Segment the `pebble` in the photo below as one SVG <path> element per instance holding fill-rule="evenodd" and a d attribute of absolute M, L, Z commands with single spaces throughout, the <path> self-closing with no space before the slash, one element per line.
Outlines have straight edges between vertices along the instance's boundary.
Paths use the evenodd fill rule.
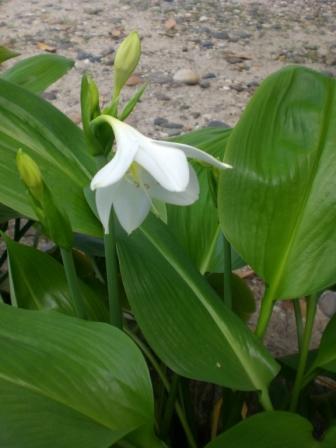
<path fill-rule="evenodd" d="M 93 63 L 99 63 L 101 60 L 101 56 L 97 56 L 92 54 L 85 51 L 81 51 L 80 49 L 77 54 L 77 59 L 80 60 L 87 60 Z"/>
<path fill-rule="evenodd" d="M 212 33 L 212 37 L 216 38 L 214 39 L 228 40 L 230 37 L 228 33 L 224 31 L 215 31 L 213 32 Z"/>
<path fill-rule="evenodd" d="M 57 98 L 58 91 L 56 90 L 49 90 L 51 91 L 47 91 L 43 93 L 43 98 L 50 101 L 58 99 Z"/>
<path fill-rule="evenodd" d="M 166 129 L 182 129 L 183 127 L 183 125 L 178 123 L 169 122 L 169 120 L 165 118 L 161 117 L 156 117 L 154 120 L 154 124 L 155 126 L 159 126 Z"/>
<path fill-rule="evenodd" d="M 224 122 L 219 120 L 212 120 L 208 122 L 207 127 L 225 128 L 227 129 L 231 127 L 230 126 Z"/>
<path fill-rule="evenodd" d="M 210 82 L 206 80 L 202 79 L 199 83 L 199 84 L 201 88 L 206 89 L 210 87 Z"/>
<path fill-rule="evenodd" d="M 209 41 L 205 41 L 207 42 L 202 42 L 201 45 L 203 48 L 210 49 L 214 47 L 214 46 L 213 42 Z"/>
<path fill-rule="evenodd" d="M 167 123 L 168 123 L 168 120 L 165 118 L 160 117 L 156 117 L 154 120 L 154 125 L 157 126 L 162 126 Z"/>
<path fill-rule="evenodd" d="M 216 75 L 214 73 L 210 72 L 202 76 L 202 79 L 212 79 L 216 78 Z"/>
<path fill-rule="evenodd" d="M 188 85 L 195 85 L 199 83 L 200 78 L 198 74 L 192 70 L 190 69 L 179 69 L 174 75 L 173 80 L 178 83 L 182 83 Z"/>
<path fill-rule="evenodd" d="M 336 312 L 336 293 L 335 291 L 328 290 L 324 292 L 323 292 L 319 299 L 319 307 L 324 314 L 328 317 L 332 317 Z"/>
<path fill-rule="evenodd" d="M 161 126 L 167 129 L 182 129 L 183 127 L 183 125 L 179 123 L 168 122 Z"/>

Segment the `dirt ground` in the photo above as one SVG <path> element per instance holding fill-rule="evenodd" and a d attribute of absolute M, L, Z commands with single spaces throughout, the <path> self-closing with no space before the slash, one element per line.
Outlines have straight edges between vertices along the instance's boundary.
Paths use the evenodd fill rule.
<path fill-rule="evenodd" d="M 129 121 L 144 133 L 158 138 L 176 135 L 194 129 L 209 126 L 234 125 L 256 87 L 267 75 L 289 64 L 301 64 L 336 75 L 336 0 L 265 0 L 261 1 L 209 0 L 205 1 L 187 0 L 102 0 L 98 2 L 73 0 L 53 2 L 49 0 L 34 0 L 25 2 L 18 0 L 0 1 L 1 44 L 21 52 L 23 57 L 51 50 L 75 60 L 75 68 L 61 80 L 49 88 L 44 96 L 72 118 L 76 123 L 80 123 L 79 94 L 81 75 L 85 72 L 90 72 L 98 84 L 104 101 L 109 102 L 112 88 L 112 68 L 115 51 L 122 38 L 133 30 L 138 30 L 142 40 L 142 58 L 132 85 L 125 88 L 124 99 L 128 99 L 143 82 L 148 82 L 148 87 L 141 103 Z M 293 352 L 297 347 L 290 303 L 277 304 L 267 341 L 273 353 L 282 354 Z M 191 76 L 197 79 L 195 86 L 177 83 L 174 79 L 180 69 L 191 69 Z M 319 309 L 315 334 L 315 344 L 333 307 L 329 305 L 328 311 Z M 252 277 L 249 281 L 256 292 L 261 291 L 262 286 L 258 279 Z"/>

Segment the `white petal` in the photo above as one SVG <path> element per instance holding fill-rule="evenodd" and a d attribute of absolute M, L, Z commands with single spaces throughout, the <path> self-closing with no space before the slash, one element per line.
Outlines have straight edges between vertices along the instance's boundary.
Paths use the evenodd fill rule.
<path fill-rule="evenodd" d="M 140 143 L 143 136 L 130 126 L 112 117 L 106 116 L 99 117 L 102 118 L 112 126 L 116 140 L 116 152 L 112 160 L 96 173 L 91 182 L 91 189 L 93 190 L 111 185 L 119 181 L 128 170 L 134 159 Z"/>
<path fill-rule="evenodd" d="M 120 187 L 113 203 L 114 209 L 121 226 L 130 234 L 134 230 L 142 224 L 149 212 L 151 207 L 151 200 L 141 187 L 128 180 L 124 179 L 120 183 Z"/>
<path fill-rule="evenodd" d="M 142 143 L 138 151 L 135 156 L 135 161 L 151 174 L 161 186 L 170 191 L 182 191 L 186 189 L 189 181 L 189 171 L 187 159 L 184 153 L 180 150 L 172 147 L 168 147 L 161 145 L 161 142 L 146 138 L 146 142 Z"/>
<path fill-rule="evenodd" d="M 105 234 L 109 233 L 109 220 L 113 203 L 117 196 L 118 196 L 121 185 L 121 181 L 114 184 L 104 188 L 99 188 L 96 193 L 96 205 L 98 214 L 101 222 L 104 228 Z"/>
<path fill-rule="evenodd" d="M 199 149 L 189 145 L 178 143 L 161 141 L 162 146 L 179 149 L 179 150 L 183 151 L 186 157 L 201 161 L 214 166 L 220 169 L 228 169 L 232 168 L 232 166 L 220 161 L 211 155 Z"/>
<path fill-rule="evenodd" d="M 144 185 L 148 185 L 148 191 L 149 195 L 153 198 L 158 199 L 166 203 L 184 206 L 189 205 L 193 203 L 198 200 L 199 194 L 199 184 L 197 176 L 193 168 L 189 164 L 190 175 L 189 182 L 186 189 L 181 192 L 172 192 L 167 190 L 163 188 L 147 173 L 143 176 Z"/>

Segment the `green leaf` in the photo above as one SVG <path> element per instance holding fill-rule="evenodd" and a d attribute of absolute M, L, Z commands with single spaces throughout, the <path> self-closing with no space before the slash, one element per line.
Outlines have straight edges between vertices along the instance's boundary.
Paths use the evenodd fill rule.
<path fill-rule="evenodd" d="M 66 213 L 71 222 L 73 230 L 91 235 L 101 235 L 101 225 L 92 213 L 84 197 L 83 189 L 89 182 L 96 169 L 94 161 L 87 153 L 82 131 L 64 115 L 50 104 L 42 99 L 20 87 L 0 79 L 0 202 L 24 216 L 36 219 L 24 187 L 19 180 L 15 160 L 16 152 L 20 148 L 34 159 L 39 166 L 46 184 L 52 192 L 55 200 Z"/>
<path fill-rule="evenodd" d="M 272 75 L 264 81 L 248 105 L 239 122 L 232 132 L 225 153 L 225 161 L 233 166 L 233 170 L 227 170 L 221 174 L 219 185 L 219 212 L 223 230 L 228 239 L 246 261 L 270 286 L 270 296 L 275 300 L 293 298 L 319 291 L 334 283 L 336 278 L 335 254 L 336 250 L 336 209 L 335 205 L 336 177 L 336 153 L 335 149 L 336 129 L 336 80 L 314 71 L 300 67 L 288 67 Z"/>
<path fill-rule="evenodd" d="M 19 56 L 19 53 L 13 51 L 3 46 L 0 46 L 0 64 L 12 58 Z"/>
<path fill-rule="evenodd" d="M 74 61 L 55 54 L 42 54 L 27 58 L 17 63 L 12 67 L 0 75 L 1 78 L 21 86 L 35 93 L 41 93 L 48 87 L 64 75 L 74 65 Z"/>
<path fill-rule="evenodd" d="M 273 412 L 266 412 L 255 415 L 247 419 L 220 435 L 213 441 L 208 444 L 205 448 L 249 448 L 253 447 L 260 448 L 296 448 L 300 447 L 305 448 L 334 448 L 336 445 L 336 427 L 332 427 L 326 434 L 321 442 L 317 441 L 313 436 L 313 428 L 310 422 L 299 415 L 287 412 L 277 411 Z"/>
<path fill-rule="evenodd" d="M 329 322 L 323 334 L 320 345 L 318 349 L 317 354 L 311 367 L 306 375 L 308 376 L 316 370 L 323 369 L 331 372 L 336 373 L 336 314 Z"/>
<path fill-rule="evenodd" d="M 147 366 L 140 352 L 133 342 L 121 331 L 107 324 L 84 321 L 53 312 L 28 311 L 0 304 L 0 418 L 2 429 L 0 433 L 0 446 L 8 448 L 44 448 L 48 446 L 55 448 L 107 448 L 120 439 L 133 431 L 153 427 L 153 399 L 151 385 Z M 151 430 L 147 440 L 148 444 L 142 443 L 141 448 L 155 447 L 155 437 Z"/>
<path fill-rule="evenodd" d="M 4 235 L 8 253 L 9 259 L 11 290 L 11 296 L 21 308 L 41 310 L 42 309 L 49 309 L 56 310 L 69 315 L 76 315 L 71 302 L 67 283 L 63 266 L 47 254 L 28 246 L 17 243 Z M 98 291 L 94 291 L 83 282 L 80 281 L 81 292 L 84 300 L 86 314 L 91 320 L 104 321 L 109 321 L 108 314 L 103 295 Z"/>
<path fill-rule="evenodd" d="M 209 186 L 208 178 L 210 167 L 202 165 L 198 163 L 192 163 L 197 173 L 200 185 L 200 195 L 199 200 L 192 205 L 187 207 L 181 207 L 170 205 L 167 206 L 168 216 L 168 225 L 182 246 L 183 246 L 202 274 L 206 272 L 223 272 L 224 261 L 223 256 L 223 240 L 219 224 L 218 215 Z M 222 160 L 227 142 L 232 129 L 208 128 L 188 133 L 173 140 L 179 143 L 182 143 L 197 147 Z M 235 269 L 243 265 L 239 256 L 235 253 L 233 267 Z"/>
<path fill-rule="evenodd" d="M 128 102 L 126 105 L 118 118 L 119 120 L 124 121 L 132 112 L 141 98 L 147 86 L 147 84 L 145 84 L 139 88 Z"/>
<path fill-rule="evenodd" d="M 277 373 L 278 365 L 255 336 L 236 315 L 231 312 L 195 268 L 184 252 L 161 221 L 150 215 L 140 229 L 133 233 L 130 237 L 120 234 L 117 243 L 121 272 L 126 293 L 139 325 L 150 345 L 162 360 L 175 372 L 186 377 L 210 382 L 236 389 L 265 391 L 270 382 Z"/>

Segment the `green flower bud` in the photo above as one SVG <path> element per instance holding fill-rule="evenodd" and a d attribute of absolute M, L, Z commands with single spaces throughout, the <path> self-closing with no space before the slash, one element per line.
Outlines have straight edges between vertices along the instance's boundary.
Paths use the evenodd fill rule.
<path fill-rule="evenodd" d="M 114 62 L 114 98 L 118 97 L 123 87 L 135 69 L 139 61 L 141 53 L 141 45 L 139 37 L 137 32 L 132 32 L 124 39 L 117 50 Z"/>
<path fill-rule="evenodd" d="M 104 149 L 103 145 L 99 140 L 94 134 L 90 126 L 90 122 L 100 115 L 99 98 L 99 93 L 98 88 L 94 80 L 88 74 L 84 74 L 82 78 L 81 87 L 80 99 L 81 105 L 81 115 L 84 134 L 87 142 L 89 152 L 94 156 L 96 156 L 104 153 Z"/>
<path fill-rule="evenodd" d="M 32 207 L 40 224 L 41 223 L 44 233 L 59 246 L 66 249 L 71 249 L 73 240 L 73 234 L 70 222 L 68 218 L 62 210 L 56 204 L 50 191 L 44 182 L 40 169 L 34 160 L 20 149 L 17 153 L 16 160 L 19 173 L 21 178 L 27 189 L 31 199 Z"/>
<path fill-rule="evenodd" d="M 28 155 L 21 150 L 23 149 L 19 149 L 16 156 L 16 162 L 18 171 L 23 182 L 26 186 L 29 191 L 36 200 L 40 201 L 43 196 L 43 181 L 41 173 L 39 168 L 35 161 Z"/>

